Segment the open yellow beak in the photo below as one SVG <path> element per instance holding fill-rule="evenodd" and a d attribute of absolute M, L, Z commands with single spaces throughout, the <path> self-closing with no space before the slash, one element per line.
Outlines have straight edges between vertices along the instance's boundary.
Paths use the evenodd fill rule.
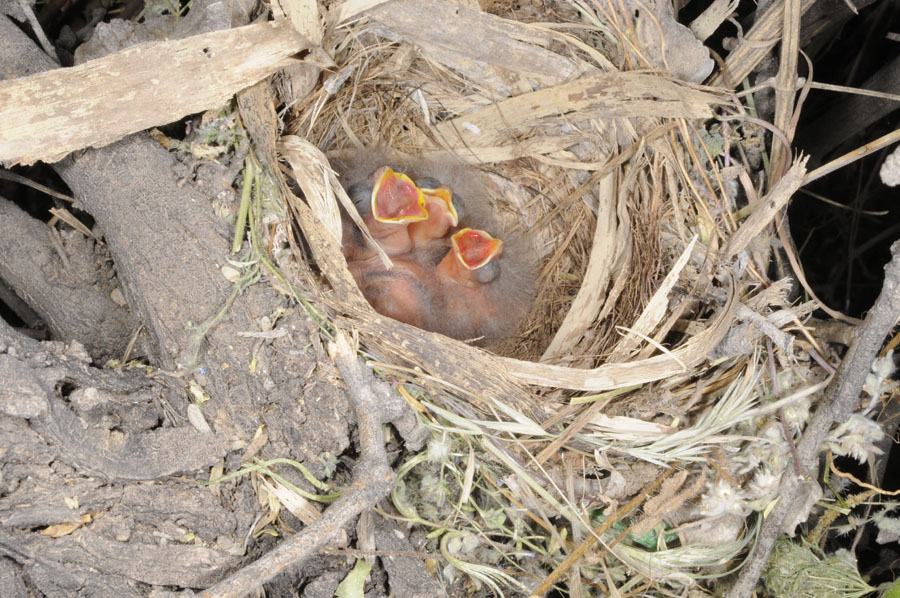
<path fill-rule="evenodd" d="M 441 186 L 433 189 L 426 188 L 422 188 L 421 191 L 426 197 L 433 197 L 442 200 L 446 206 L 446 210 L 451 219 L 451 226 L 454 227 L 458 225 L 459 221 L 459 217 L 452 198 L 452 192 L 450 188 L 446 186 Z"/>
<path fill-rule="evenodd" d="M 410 178 L 403 174 L 396 172 L 389 167 L 383 167 L 374 173 L 376 181 L 373 186 L 371 203 L 373 216 L 379 222 L 405 223 L 428 219 L 428 213 L 425 207 L 425 200 L 423 192 L 419 190 Z"/>
<path fill-rule="evenodd" d="M 451 236 L 451 241 L 454 253 L 462 265 L 469 270 L 476 270 L 483 267 L 502 252 L 503 246 L 502 240 L 493 237 L 485 231 L 468 228 L 464 228 Z"/>

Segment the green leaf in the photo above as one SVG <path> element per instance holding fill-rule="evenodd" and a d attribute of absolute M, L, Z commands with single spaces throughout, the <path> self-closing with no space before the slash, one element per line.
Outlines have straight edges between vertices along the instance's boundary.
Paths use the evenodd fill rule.
<path fill-rule="evenodd" d="M 900 598 L 900 581 L 896 581 L 882 594 L 882 598 Z"/>
<path fill-rule="evenodd" d="M 354 567 L 339 585 L 334 595 L 335 598 L 363 598 L 364 594 L 364 585 L 366 580 L 373 565 L 362 559 L 357 559 L 356 563 Z"/>

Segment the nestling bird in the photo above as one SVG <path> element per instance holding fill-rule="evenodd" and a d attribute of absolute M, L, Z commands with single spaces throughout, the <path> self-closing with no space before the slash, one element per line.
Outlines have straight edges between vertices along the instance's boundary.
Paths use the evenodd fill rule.
<path fill-rule="evenodd" d="M 414 222 L 409 225 L 409 234 L 414 247 L 421 248 L 431 242 L 443 239 L 453 227 L 457 226 L 459 222 L 459 216 L 457 207 L 454 203 L 453 194 L 451 188 L 430 177 L 416 182 L 425 197 L 425 206 L 429 216 L 425 220 Z"/>
<path fill-rule="evenodd" d="M 502 240 L 494 238 L 487 232 L 465 228 L 450 236 L 452 248 L 438 264 L 435 269 L 436 279 L 441 282 L 453 283 L 470 288 L 476 288 L 494 281 L 500 275 L 500 267 L 498 261 L 492 261 L 501 256 L 503 249 L 503 244 Z"/>
<path fill-rule="evenodd" d="M 521 239 L 509 235 L 493 236 L 487 232 L 500 229 L 490 209 L 481 179 L 475 172 L 452 161 L 402 160 L 384 151 L 372 151 L 335 165 L 350 196 L 375 240 L 391 257 L 395 267 L 387 271 L 349 217 L 344 220 L 343 248 L 350 270 L 363 294 L 379 313 L 403 322 L 460 339 L 484 339 L 487 343 L 499 340 L 511 334 L 527 313 L 534 293 L 535 255 Z"/>
<path fill-rule="evenodd" d="M 408 177 L 386 166 L 382 166 L 373 171 L 365 180 L 355 183 L 347 188 L 347 192 L 363 219 L 372 236 L 389 256 L 400 255 L 409 252 L 412 248 L 412 241 L 406 224 L 427 220 L 428 216 L 425 195 Z M 353 223 L 344 219 L 345 255 L 348 259 L 367 259 L 375 254 L 374 248 L 368 248 L 361 234 L 348 236 L 347 226 L 354 227 Z"/>
<path fill-rule="evenodd" d="M 387 271 L 380 259 L 374 257 L 367 260 L 350 262 L 349 268 L 363 294 L 377 312 L 399 321 L 428 330 L 434 319 L 431 302 L 425 283 L 429 275 L 424 268 L 410 259 L 392 258 L 393 268 Z"/>

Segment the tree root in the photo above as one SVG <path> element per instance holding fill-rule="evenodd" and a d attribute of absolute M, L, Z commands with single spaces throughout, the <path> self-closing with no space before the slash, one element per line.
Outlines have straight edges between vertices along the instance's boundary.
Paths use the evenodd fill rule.
<path fill-rule="evenodd" d="M 353 481 L 342 497 L 331 506 L 312 524 L 260 558 L 199 595 L 205 598 L 240 598 L 289 568 L 298 566 L 311 557 L 326 543 L 333 539 L 341 528 L 362 512 L 372 507 L 390 492 L 394 478 L 385 450 L 382 424 L 390 420 L 391 416 L 385 414 L 384 404 L 376 389 L 376 381 L 372 373 L 363 366 L 343 333 L 339 332 L 328 349 L 348 388 L 350 399 L 357 417 L 361 457 L 354 468 Z"/>
<path fill-rule="evenodd" d="M 109 359 L 121 357 L 132 333 L 137 326 L 129 311 L 113 301 L 108 293 L 114 286 L 101 269 L 101 254 L 94 246 L 93 240 L 82 238 L 80 234 L 60 238 L 59 247 L 55 248 L 48 234 L 51 230 L 45 224 L 30 216 L 11 202 L 0 196 L 0 278 L 23 296 L 49 327 L 55 338 L 67 342 L 77 340 L 85 346 L 92 357 L 101 363 Z"/>
<path fill-rule="evenodd" d="M 62 344 L 48 345 L 23 337 L 0 319 L 0 376 L 5 386 L 0 389 L 0 415 L 26 419 L 34 430 L 70 464 L 86 474 L 99 476 L 108 481 L 152 480 L 171 475 L 210 467 L 225 455 L 227 447 L 221 439 L 204 435 L 189 427 L 148 429 L 135 424 L 144 417 L 151 421 L 155 419 L 156 403 L 170 398 L 174 401 L 184 392 L 180 381 L 168 387 L 164 376 L 149 380 L 140 370 L 120 371 L 94 369 L 87 366 L 88 356 L 70 347 L 65 354 L 54 354 L 52 348 L 62 349 Z M 71 387 L 69 405 L 56 395 L 61 384 Z M 109 429 L 109 420 L 125 422 L 115 432 Z M 73 403 L 84 405 L 84 418 L 70 407 Z"/>

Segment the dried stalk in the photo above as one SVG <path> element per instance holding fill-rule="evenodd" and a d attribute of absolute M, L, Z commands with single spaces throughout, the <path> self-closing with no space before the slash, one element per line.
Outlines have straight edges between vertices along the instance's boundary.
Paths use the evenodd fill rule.
<path fill-rule="evenodd" d="M 859 330 L 856 340 L 846 354 L 833 380 L 826 390 L 822 405 L 817 410 L 797 447 L 801 462 L 801 469 L 808 474 L 803 478 L 791 475 L 783 480 L 778 504 L 762 525 L 756 547 L 745 563 L 735 584 L 726 594 L 726 598 L 750 598 L 788 515 L 800 507 L 804 486 L 817 477 L 819 448 L 834 422 L 846 421 L 855 409 L 867 375 L 884 339 L 900 315 L 900 240 L 891 246 L 892 259 L 885 269 L 885 278 L 882 291 Z"/>

